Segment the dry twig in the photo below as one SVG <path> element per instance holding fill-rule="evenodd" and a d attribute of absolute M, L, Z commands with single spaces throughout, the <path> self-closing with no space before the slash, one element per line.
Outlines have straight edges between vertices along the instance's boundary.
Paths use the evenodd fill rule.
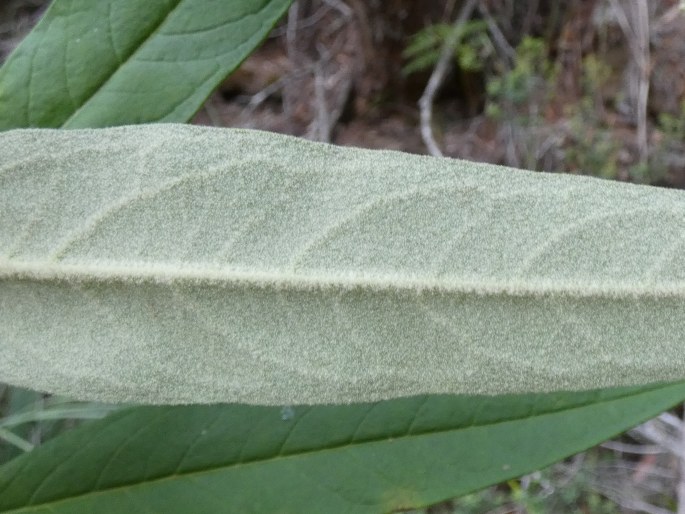
<path fill-rule="evenodd" d="M 636 0 L 628 3 L 630 19 L 617 0 L 609 0 L 631 52 L 637 71 L 635 99 L 636 121 L 637 126 L 636 141 L 639 154 L 640 162 L 645 163 L 648 157 L 647 118 L 647 105 L 650 80 L 649 13 L 647 0 Z"/>
<path fill-rule="evenodd" d="M 470 17 L 477 3 L 477 0 L 467 0 L 464 4 L 455 23 L 447 39 L 443 44 L 438 62 L 434 68 L 424 92 L 419 101 L 421 124 L 421 131 L 422 137 L 431 155 L 438 156 L 443 155 L 434 137 L 432 126 L 432 118 L 433 102 L 436 94 L 442 84 L 454 54 L 454 51 L 460 40 L 463 33 L 463 27 Z"/>
<path fill-rule="evenodd" d="M 679 472 L 678 482 L 676 487 L 677 503 L 677 514 L 685 514 L 685 427 L 685 412 L 683 413 L 684 418 L 680 425 L 680 451 L 678 456 Z"/>
<path fill-rule="evenodd" d="M 478 8 L 479 12 L 486 22 L 489 31 L 492 37 L 493 42 L 500 52 L 503 62 L 506 63 L 507 67 L 510 67 L 516 58 L 516 52 L 512 46 L 511 46 L 495 21 L 487 7 L 486 3 L 479 3 Z"/>

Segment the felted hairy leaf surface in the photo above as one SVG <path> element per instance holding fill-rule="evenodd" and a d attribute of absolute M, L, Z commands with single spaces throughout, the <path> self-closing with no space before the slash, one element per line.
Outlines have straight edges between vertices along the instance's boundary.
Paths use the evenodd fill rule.
<path fill-rule="evenodd" d="M 165 403 L 232 401 L 266 404 L 354 402 L 428 393 L 490 394 L 589 389 L 685 379 L 683 339 L 685 332 L 685 193 L 574 176 L 534 173 L 462 161 L 329 146 L 263 132 L 170 125 L 156 125 L 80 131 L 23 130 L 0 133 L 0 381 L 87 399 Z"/>

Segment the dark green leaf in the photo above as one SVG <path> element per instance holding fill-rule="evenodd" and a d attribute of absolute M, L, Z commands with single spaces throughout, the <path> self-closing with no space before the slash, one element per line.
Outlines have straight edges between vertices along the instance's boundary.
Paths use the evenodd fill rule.
<path fill-rule="evenodd" d="M 98 127 L 133 123 L 187 121 L 221 80 L 239 65 L 264 38 L 289 5 L 291 0 L 100 0 L 55 0 L 41 21 L 0 70 L 0 130 L 21 127 Z"/>
<path fill-rule="evenodd" d="M 141 407 L 125 410 L 72 431 L 0 468 L 0 512 L 101 513 L 175 513 L 316 512 L 377 513 L 425 505 L 461 494 L 537 469 L 592 445 L 662 411 L 685 397 L 685 383 L 643 389 L 629 388 L 580 393 L 489 397 L 445 396 L 414 397 L 371 404 L 283 408 L 244 406 Z"/>

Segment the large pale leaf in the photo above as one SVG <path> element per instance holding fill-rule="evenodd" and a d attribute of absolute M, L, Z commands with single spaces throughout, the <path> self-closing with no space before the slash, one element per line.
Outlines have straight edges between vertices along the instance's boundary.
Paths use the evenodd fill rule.
<path fill-rule="evenodd" d="M 0 130 L 21 127 L 94 127 L 158 121 L 186 121 L 193 115 L 220 81 L 240 64 L 263 39 L 292 1 L 285 0 L 54 0 L 42 20 L 10 57 L 0 71 Z"/>
<path fill-rule="evenodd" d="M 0 381 L 87 399 L 167 403 L 233 401 L 273 404 L 365 401 L 428 393 L 491 394 L 589 389 L 685 379 L 685 192 L 616 183 L 585 177 L 533 173 L 455 160 L 335 147 L 262 132 L 164 125 L 80 131 L 29 130 L 0 133 Z"/>
<path fill-rule="evenodd" d="M 148 407 L 123 411 L 65 435 L 0 468 L 0 512 L 33 513 L 215 513 L 276 512 L 377 513 L 425 505 L 465 493 L 537 469 L 598 442 L 665 409 L 685 396 L 684 383 L 651 389 L 598 391 L 585 393 L 486 397 L 435 396 L 403 399 L 365 405 L 280 408 L 237 406 Z"/>

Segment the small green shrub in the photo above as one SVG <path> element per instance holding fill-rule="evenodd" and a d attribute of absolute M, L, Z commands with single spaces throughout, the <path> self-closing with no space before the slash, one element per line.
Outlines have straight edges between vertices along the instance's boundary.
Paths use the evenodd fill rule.
<path fill-rule="evenodd" d="M 452 26 L 448 24 L 432 24 L 413 35 L 403 53 L 406 63 L 403 68 L 403 73 L 407 75 L 421 71 L 429 70 L 437 63 L 443 44 L 453 30 Z M 460 68 L 466 71 L 477 71 L 482 69 L 485 63 L 494 54 L 494 49 L 487 32 L 487 24 L 483 21 L 467 21 L 463 26 L 459 44 L 455 48 L 454 58 Z"/>

